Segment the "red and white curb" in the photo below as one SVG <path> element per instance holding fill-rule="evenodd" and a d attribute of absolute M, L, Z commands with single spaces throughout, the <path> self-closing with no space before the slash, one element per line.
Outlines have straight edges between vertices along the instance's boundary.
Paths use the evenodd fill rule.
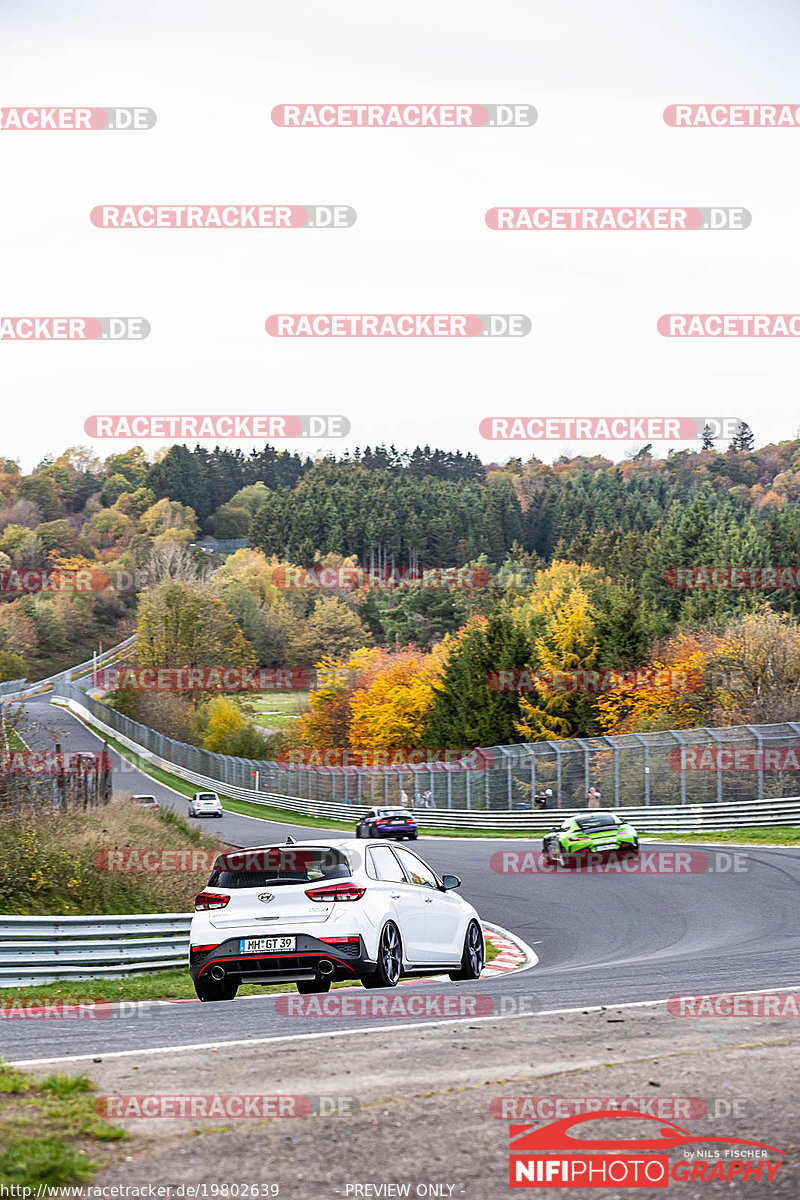
<path fill-rule="evenodd" d="M 538 962 L 538 957 L 531 947 L 500 927 L 483 923 L 485 939 L 498 950 L 498 954 L 484 969 L 481 978 L 490 978 L 519 972 L 535 966 Z"/>

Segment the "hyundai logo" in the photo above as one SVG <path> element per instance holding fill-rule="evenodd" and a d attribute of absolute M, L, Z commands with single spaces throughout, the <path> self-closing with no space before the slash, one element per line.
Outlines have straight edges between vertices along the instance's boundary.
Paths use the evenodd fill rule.
<path fill-rule="evenodd" d="M 272 893 L 265 892 L 258 895 L 258 900 L 264 903 L 268 903 L 272 901 L 274 897 Z"/>

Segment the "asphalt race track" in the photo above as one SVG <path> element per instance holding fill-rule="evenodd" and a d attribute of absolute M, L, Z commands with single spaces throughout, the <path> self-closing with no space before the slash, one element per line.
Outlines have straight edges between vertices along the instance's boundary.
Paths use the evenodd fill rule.
<path fill-rule="evenodd" d="M 539 850 L 538 840 L 421 838 L 416 847 L 437 870 L 461 875 L 464 895 L 486 920 L 506 928 L 536 949 L 538 966 L 507 978 L 472 983 L 428 982 L 413 986 L 443 994 L 491 994 L 497 1012 L 567 1009 L 664 999 L 677 994 L 716 993 L 796 985 L 800 980 L 800 853 L 793 849 L 741 848 L 740 872 L 640 875 L 562 873 L 546 875 L 502 873 L 492 869 L 491 859 L 503 851 Z M 98 1021 L 3 1022 L 0 1026 L 0 1057 L 19 1062 L 78 1055 L 99 1056 L 114 1052 L 285 1037 L 380 1026 L 378 1017 L 290 1018 L 276 1013 L 276 996 L 266 994 L 215 1004 L 184 1003 L 149 1005 L 145 1014 Z M 41 700 L 25 706 L 37 732 L 26 736 L 33 749 L 59 742 L 63 749 L 95 749 L 99 740 L 68 713 Z M 309 827 L 279 824 L 227 813 L 222 820 L 206 822 L 207 831 L 238 847 L 278 841 L 288 833 L 302 840 L 313 836 Z M 184 811 L 184 799 L 125 765 L 114 786 L 157 795 L 161 804 Z"/>

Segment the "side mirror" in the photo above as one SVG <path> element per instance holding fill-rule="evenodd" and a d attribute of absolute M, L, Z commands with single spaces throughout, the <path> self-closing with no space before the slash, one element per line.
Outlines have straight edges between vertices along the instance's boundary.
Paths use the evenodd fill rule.
<path fill-rule="evenodd" d="M 442 878 L 442 886 L 445 891 L 455 889 L 461 887 L 461 879 L 457 875 L 451 874 L 445 874 Z"/>

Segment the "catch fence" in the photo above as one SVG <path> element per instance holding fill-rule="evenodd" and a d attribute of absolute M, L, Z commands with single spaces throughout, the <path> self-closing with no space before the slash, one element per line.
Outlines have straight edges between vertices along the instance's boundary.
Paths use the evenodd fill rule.
<path fill-rule="evenodd" d="M 499 746 L 483 749 L 469 764 L 462 761 L 376 766 L 294 766 L 217 754 L 174 740 L 128 718 L 64 680 L 54 683 L 53 692 L 81 706 L 91 717 L 160 760 L 226 789 L 339 806 L 361 807 L 410 803 L 417 809 L 495 812 L 536 811 L 535 797 L 550 790 L 547 808 L 583 809 L 590 786 L 600 792 L 602 807 L 634 807 L 732 804 L 796 796 L 800 778 L 800 723 L 677 730 Z"/>

